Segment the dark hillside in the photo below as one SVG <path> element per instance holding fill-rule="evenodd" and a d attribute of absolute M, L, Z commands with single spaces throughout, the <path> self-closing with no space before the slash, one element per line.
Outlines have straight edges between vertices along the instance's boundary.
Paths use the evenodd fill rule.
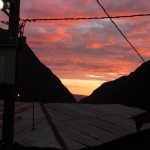
<path fill-rule="evenodd" d="M 42 63 L 39 60 L 35 55 L 29 46 L 26 43 L 22 45 L 19 39 L 19 47 L 17 51 L 16 72 L 16 83 L 17 93 L 21 93 L 19 99 L 23 101 L 30 101 L 51 102 L 76 102 L 73 96 L 66 87 L 62 84 L 60 80 L 57 76 L 53 74 L 53 72 Z M 6 45 L 8 40 L 7 39 L 8 35 L 7 31 L 0 29 L 0 45 L 5 43 Z M 3 88 L 1 84 L 0 89 L 0 93 L 2 99 L 3 95 Z"/>
<path fill-rule="evenodd" d="M 93 93 L 89 96 L 81 100 L 80 103 L 86 103 L 99 104 L 116 103 L 125 105 L 138 107 L 144 109 L 149 109 L 150 107 L 150 65 L 150 61 L 148 61 L 144 63 L 133 72 L 131 73 L 127 76 L 123 76 L 115 80 L 102 84 L 100 87 L 93 91 Z"/>

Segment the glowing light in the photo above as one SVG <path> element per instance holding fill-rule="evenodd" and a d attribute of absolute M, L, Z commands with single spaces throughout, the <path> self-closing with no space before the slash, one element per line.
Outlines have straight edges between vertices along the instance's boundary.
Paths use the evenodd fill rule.
<path fill-rule="evenodd" d="M 4 2 L 0 0 L 0 9 L 1 11 L 4 7 Z"/>
<path fill-rule="evenodd" d="M 18 92 L 16 99 L 16 101 L 20 101 L 20 94 Z"/>

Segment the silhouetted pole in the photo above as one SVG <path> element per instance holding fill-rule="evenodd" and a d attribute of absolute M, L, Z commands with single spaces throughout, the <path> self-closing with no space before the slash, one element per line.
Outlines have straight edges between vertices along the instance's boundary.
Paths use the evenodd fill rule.
<path fill-rule="evenodd" d="M 10 5 L 9 22 L 9 31 L 8 48 L 7 46 L 8 52 L 7 51 L 8 58 L 5 60 L 7 61 L 6 64 L 6 82 L 4 82 L 5 89 L 4 96 L 4 106 L 3 123 L 3 127 L 2 138 L 3 148 L 6 150 L 13 150 L 14 134 L 14 109 L 16 96 L 15 89 L 15 73 L 16 67 L 15 69 L 16 57 L 16 52 L 18 45 L 18 37 L 19 23 L 20 5 L 20 0 L 12 0 L 14 1 L 10 1 Z M 13 62 L 13 68 L 10 68 L 9 65 L 11 66 L 12 65 L 11 62 Z M 7 64 L 9 64 L 8 66 L 7 68 Z M 11 57 L 12 55 L 13 57 L 13 58 Z"/>
<path fill-rule="evenodd" d="M 32 105 L 32 129 L 30 130 L 35 130 L 35 108 L 34 110 L 35 106 L 35 102 L 33 100 Z"/>

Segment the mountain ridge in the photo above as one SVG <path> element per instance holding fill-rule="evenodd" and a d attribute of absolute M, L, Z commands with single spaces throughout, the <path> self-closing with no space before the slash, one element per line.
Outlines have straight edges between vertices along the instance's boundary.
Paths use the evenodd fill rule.
<path fill-rule="evenodd" d="M 150 97 L 150 93 L 148 89 L 149 89 L 150 83 L 150 60 L 142 64 L 136 69 L 128 75 L 127 76 L 123 76 L 119 78 L 112 81 L 106 82 L 96 89 L 94 90 L 92 94 L 80 100 L 80 103 L 84 103 L 101 104 L 117 103 L 129 106 L 138 107 L 144 109 L 149 109 L 150 107 L 150 100 L 149 102 Z"/>
<path fill-rule="evenodd" d="M 76 102 L 73 96 L 70 92 L 62 83 L 58 77 L 47 67 L 42 63 L 40 61 L 36 56 L 29 46 L 25 43 L 23 44 L 21 40 L 19 40 L 19 46 L 17 50 L 16 61 L 16 94 L 18 93 L 20 94 L 19 99 L 20 100 L 25 101 L 29 101 L 50 102 Z M 8 33 L 6 30 L 0 29 L 0 44 L 7 44 L 8 39 Z M 0 92 L 1 90 L 0 95 L 2 95 L 2 87 L 1 85 Z"/>

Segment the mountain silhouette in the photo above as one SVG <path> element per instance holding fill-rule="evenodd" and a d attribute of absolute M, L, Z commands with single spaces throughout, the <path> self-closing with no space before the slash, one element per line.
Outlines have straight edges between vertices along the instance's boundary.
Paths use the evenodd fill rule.
<path fill-rule="evenodd" d="M 144 109 L 149 109 L 150 107 L 150 65 L 150 61 L 148 61 L 144 63 L 133 72 L 132 72 L 127 76 L 123 76 L 117 79 L 103 84 L 95 90 L 94 90 L 92 94 L 80 100 L 80 103 L 102 104 L 116 103 L 125 105 L 130 106 L 138 107 Z"/>
<path fill-rule="evenodd" d="M 19 93 L 20 95 L 19 99 L 22 101 L 30 101 L 51 102 L 76 102 L 73 96 L 69 91 L 61 82 L 57 76 L 53 74 L 53 72 L 42 63 L 39 60 L 35 55 L 31 49 L 26 43 L 22 44 L 21 40 L 19 40 L 19 47 L 17 51 L 16 66 L 16 94 Z M 5 42 L 7 45 L 8 33 L 6 30 L 0 29 L 0 44 L 4 44 Z M 3 94 L 2 84 L 0 87 L 0 91 L 1 99 Z"/>

